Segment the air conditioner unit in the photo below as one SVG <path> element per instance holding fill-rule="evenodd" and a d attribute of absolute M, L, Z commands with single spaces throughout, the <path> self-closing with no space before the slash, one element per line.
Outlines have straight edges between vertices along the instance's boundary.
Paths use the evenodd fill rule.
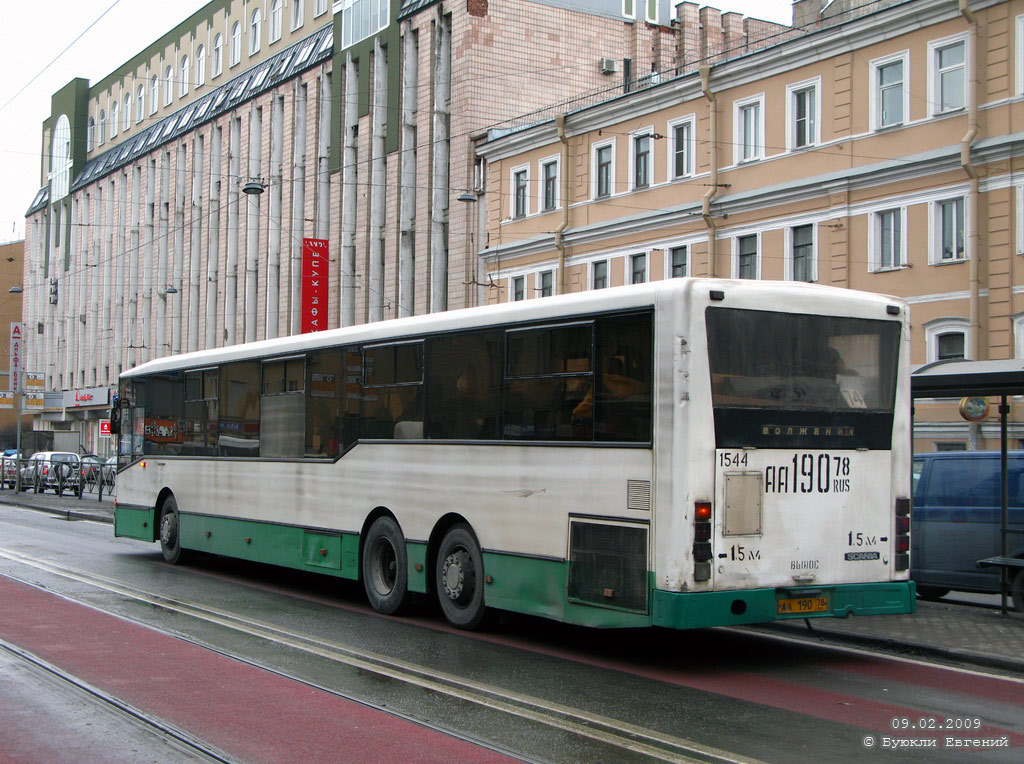
<path fill-rule="evenodd" d="M 618 72 L 618 62 L 616 59 L 608 58 L 601 58 L 599 61 L 599 69 L 602 74 L 612 74 Z"/>

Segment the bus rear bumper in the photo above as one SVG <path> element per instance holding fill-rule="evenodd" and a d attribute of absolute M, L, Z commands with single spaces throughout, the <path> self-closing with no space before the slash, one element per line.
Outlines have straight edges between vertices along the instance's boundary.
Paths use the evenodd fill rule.
<path fill-rule="evenodd" d="M 914 581 L 848 584 L 807 587 L 793 587 L 690 593 L 655 590 L 653 595 L 652 624 L 668 628 L 683 629 L 745 624 L 817 617 L 846 617 L 850 615 L 876 615 L 913 613 L 916 609 L 916 595 Z"/>

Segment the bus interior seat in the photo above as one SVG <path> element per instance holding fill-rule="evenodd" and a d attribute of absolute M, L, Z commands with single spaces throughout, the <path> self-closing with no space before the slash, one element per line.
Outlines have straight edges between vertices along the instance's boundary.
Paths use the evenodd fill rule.
<path fill-rule="evenodd" d="M 419 440 L 423 438 L 424 427 L 422 421 L 405 420 L 396 423 L 394 429 L 394 439 L 398 440 L 407 439 Z"/>

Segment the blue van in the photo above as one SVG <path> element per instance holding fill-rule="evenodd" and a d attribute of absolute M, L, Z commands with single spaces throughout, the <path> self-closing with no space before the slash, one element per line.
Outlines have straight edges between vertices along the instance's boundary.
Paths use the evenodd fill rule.
<path fill-rule="evenodd" d="M 1001 555 L 1000 452 L 961 452 L 916 453 L 913 462 L 913 505 L 911 537 L 911 576 L 916 583 L 919 596 L 926 599 L 938 598 L 952 590 L 986 593 L 1000 593 L 1000 567 L 977 567 L 977 560 Z M 1008 490 L 1009 524 L 1008 556 L 1024 559 L 1024 451 L 1010 451 L 1008 458 Z M 1011 568 L 1009 572 L 1014 606 L 1019 611 L 1024 610 L 1024 569 Z"/>

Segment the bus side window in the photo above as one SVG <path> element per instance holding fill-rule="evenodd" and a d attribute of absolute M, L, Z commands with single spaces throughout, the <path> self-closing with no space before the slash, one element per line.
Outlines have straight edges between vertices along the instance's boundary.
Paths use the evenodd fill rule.
<path fill-rule="evenodd" d="M 432 439 L 475 440 L 492 440 L 500 438 L 499 427 L 501 396 L 501 332 L 483 331 L 434 337 L 427 341 L 425 352 L 425 436 Z"/>
<path fill-rule="evenodd" d="M 597 441 L 647 442 L 651 439 L 652 329 L 650 314 L 603 318 L 597 322 L 597 353 L 600 365 L 594 400 L 594 436 Z"/>
<path fill-rule="evenodd" d="M 361 418 L 361 437 L 377 439 L 405 439 L 422 437 L 423 409 L 422 391 L 423 383 L 422 359 L 423 343 L 416 342 L 365 348 L 363 355 L 363 402 Z"/>
<path fill-rule="evenodd" d="M 306 372 L 308 376 L 306 384 L 306 414 L 305 455 L 312 457 L 337 457 L 340 452 L 342 393 L 344 376 L 342 367 L 344 352 L 338 349 L 325 349 L 311 352 L 307 357 Z"/>

